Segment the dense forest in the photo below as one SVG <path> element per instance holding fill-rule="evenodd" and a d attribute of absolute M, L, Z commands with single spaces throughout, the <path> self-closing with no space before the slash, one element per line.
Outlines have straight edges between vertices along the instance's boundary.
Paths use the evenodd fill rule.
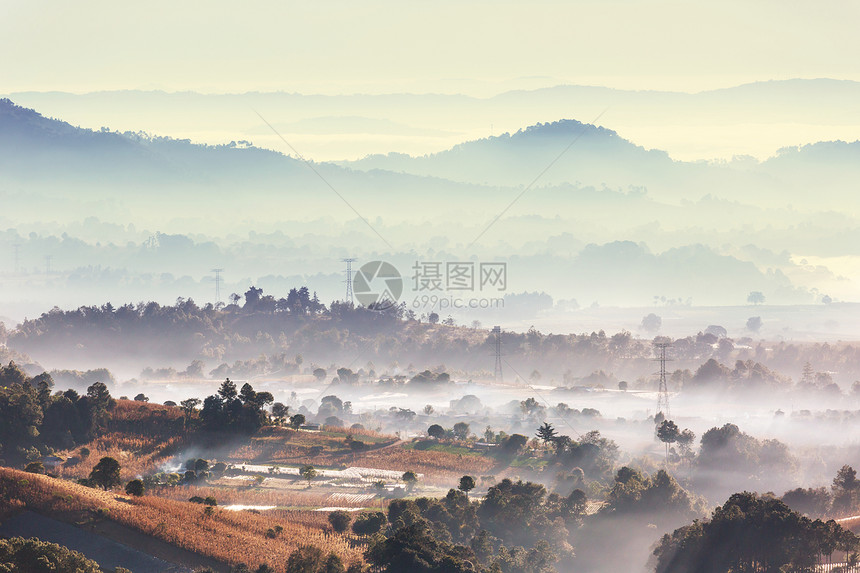
<path fill-rule="evenodd" d="M 302 373 L 294 357 L 325 366 L 360 356 L 379 365 L 376 375 L 412 365 L 419 369 L 436 368 L 442 363 L 466 366 L 446 369 L 463 377 L 487 372 L 491 365 L 485 357 L 493 353 L 495 336 L 481 325 L 459 326 L 435 313 L 418 316 L 403 304 L 385 309 L 370 309 L 336 301 L 326 306 L 305 287 L 291 289 L 286 296 L 278 298 L 252 286 L 243 296 L 232 294 L 230 305 L 197 305 L 192 299 L 178 299 L 174 305 L 147 303 L 82 307 L 71 311 L 55 308 L 4 333 L 9 348 L 36 357 L 46 354 L 114 366 L 147 356 L 150 377 L 252 376 L 269 372 Z M 852 384 L 860 379 L 860 345 L 845 343 L 793 343 L 727 338 L 723 328 L 713 324 L 703 332 L 676 339 L 655 338 L 672 344 L 673 369 L 670 381 L 673 390 L 713 390 L 786 392 L 796 390 L 816 393 L 825 398 L 852 392 Z M 578 334 L 552 334 L 530 329 L 523 333 L 504 331 L 501 336 L 508 364 L 530 378 L 554 380 L 556 384 L 613 387 L 623 380 L 636 387 L 650 388 L 653 352 L 651 340 L 642 340 L 625 331 L 610 335 L 602 331 Z M 164 365 L 193 357 L 185 372 Z"/>

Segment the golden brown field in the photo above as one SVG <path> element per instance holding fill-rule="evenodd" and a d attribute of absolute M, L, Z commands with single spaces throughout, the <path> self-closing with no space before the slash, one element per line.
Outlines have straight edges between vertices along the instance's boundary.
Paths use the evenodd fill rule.
<path fill-rule="evenodd" d="M 85 514 L 107 518 L 176 546 L 231 564 L 243 562 L 254 568 L 266 562 L 277 571 L 283 571 L 287 555 L 301 545 L 310 544 L 339 555 L 346 564 L 363 559 L 361 552 L 351 547 L 344 537 L 325 533 L 323 517 L 308 517 L 292 520 L 292 513 L 276 512 L 233 512 L 215 508 L 213 515 L 206 515 L 204 507 L 198 504 L 150 496 L 133 498 L 92 489 L 63 480 L 0 467 L 0 516 L 25 508 L 50 516 L 64 516 Z M 266 535 L 278 526 L 284 529 L 274 539 Z"/>
<path fill-rule="evenodd" d="M 319 433 L 289 430 L 281 428 L 272 428 L 252 438 L 248 442 L 230 452 L 229 457 L 232 462 L 274 463 L 298 465 L 307 464 L 324 467 L 355 466 L 401 471 L 411 470 L 425 475 L 428 480 L 450 480 L 466 474 L 480 475 L 490 470 L 496 463 L 493 459 L 480 455 L 464 455 L 445 452 L 407 449 L 395 436 L 387 436 L 368 431 L 370 438 L 375 440 L 366 451 L 355 453 L 344 442 L 345 433 L 325 432 Z M 315 445 L 323 449 L 317 454 L 311 450 Z M 354 434 L 355 439 L 365 439 Z"/>
<path fill-rule="evenodd" d="M 166 487 L 151 490 L 148 495 L 181 501 L 186 501 L 194 495 L 202 498 L 215 497 L 219 506 L 235 504 L 261 506 L 291 507 L 295 508 L 336 506 L 341 507 L 369 507 L 382 508 L 385 501 L 379 498 L 360 502 L 351 501 L 341 496 L 335 501 L 330 500 L 333 491 L 328 491 L 297 489 L 275 489 L 252 487 L 248 488 L 193 486 Z"/>

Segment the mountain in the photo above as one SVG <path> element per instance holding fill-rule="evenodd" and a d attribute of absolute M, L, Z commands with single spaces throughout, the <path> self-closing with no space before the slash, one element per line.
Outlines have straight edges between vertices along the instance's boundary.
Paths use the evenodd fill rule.
<path fill-rule="evenodd" d="M 664 151 L 644 149 L 619 136 L 615 131 L 573 120 L 562 120 L 557 122 L 537 124 L 515 132 L 463 143 L 445 151 L 419 157 L 412 157 L 403 154 L 373 155 L 361 160 L 341 164 L 357 169 L 379 169 L 428 176 L 435 176 L 457 181 L 479 184 L 516 186 L 528 184 L 537 179 L 540 185 L 572 183 L 625 188 L 630 185 L 645 185 L 662 180 L 675 164 Z"/>
<path fill-rule="evenodd" d="M 750 155 L 764 160 L 782 147 L 832 140 L 855 141 L 860 120 L 860 83 L 827 79 L 797 79 L 761 82 L 697 93 L 615 89 L 597 86 L 569 85 L 505 92 L 488 98 L 453 94 L 308 94 L 277 92 L 255 92 L 224 94 L 127 90 L 76 94 L 60 92 L 21 92 L 5 95 L 17 103 L 95 130 L 106 125 L 118 131 L 138 130 L 216 145 L 242 139 L 252 140 L 257 146 L 286 151 L 285 147 L 254 112 L 259 112 L 304 154 L 317 160 L 350 160 L 396 151 L 419 156 L 448 149 L 460 143 L 569 117 L 588 123 L 599 123 L 645 148 L 666 150 L 673 159 L 694 160 L 730 159 L 736 155 Z"/>
<path fill-rule="evenodd" d="M 30 261 L 54 255 L 73 271 L 69 276 L 45 272 L 41 284 L 11 272 L 3 290 L 27 301 L 42 297 L 55 305 L 59 290 L 73 300 L 102 288 L 141 299 L 150 291 L 164 292 L 165 300 L 212 291 L 204 279 L 212 267 L 231 268 L 231 288 L 242 290 L 252 284 L 285 286 L 301 269 L 317 275 L 308 283 L 315 289 L 341 292 L 330 284 L 344 256 L 394 261 L 406 277 L 416 260 L 453 261 L 478 258 L 510 262 L 512 292 L 545 291 L 554 297 L 612 304 L 640 304 L 656 294 L 717 304 L 739 302 L 750 290 L 761 290 L 774 302 L 806 301 L 810 295 L 780 271 L 802 272 L 790 261 L 757 264 L 739 248 L 753 241 L 761 249 L 815 254 L 804 248 L 825 231 L 844 233 L 827 218 L 815 223 L 806 212 L 777 208 L 800 199 L 819 209 L 835 202 L 854 180 L 840 183 L 826 193 L 799 194 L 783 174 L 812 167 L 838 173 L 854 160 L 857 144 L 833 143 L 788 150 L 772 161 L 719 164 L 674 161 L 663 152 L 638 146 L 609 129 L 572 120 L 536 124 L 513 133 L 470 141 L 428 156 L 389 155 L 373 158 L 378 164 L 310 163 L 240 141 L 222 145 L 194 144 L 190 140 L 81 128 L 5 101 L 0 101 L 0 228 L 8 228 L 2 242 L 21 245 L 20 256 Z M 839 211 L 848 214 L 856 202 L 852 196 Z M 773 240 L 789 236 L 797 248 Z M 525 194 L 524 187 L 536 178 L 537 184 Z M 857 225 L 847 214 L 843 226 Z"/>

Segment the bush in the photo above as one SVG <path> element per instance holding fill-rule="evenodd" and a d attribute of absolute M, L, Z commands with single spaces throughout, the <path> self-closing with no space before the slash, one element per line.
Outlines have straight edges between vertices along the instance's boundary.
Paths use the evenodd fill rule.
<path fill-rule="evenodd" d="M 126 494 L 133 496 L 139 497 L 143 495 L 145 491 L 145 487 L 143 483 L 140 479 L 136 479 L 128 482 L 125 488 Z"/>
<path fill-rule="evenodd" d="M 42 462 L 29 462 L 25 468 L 25 472 L 37 474 L 45 474 L 46 472 L 45 468 Z"/>
<path fill-rule="evenodd" d="M 101 573 L 97 563 L 86 558 L 81 554 L 59 545 L 40 541 L 34 538 L 28 539 L 18 537 L 4 540 L 0 538 L 0 554 L 2 561 L 0 565 L 0 571 L 57 571 L 81 573 Z"/>
<path fill-rule="evenodd" d="M 387 519 L 384 513 L 380 512 L 376 512 L 372 513 L 363 513 L 358 516 L 352 526 L 353 532 L 358 535 L 372 535 L 380 531 L 387 522 Z"/>
<path fill-rule="evenodd" d="M 336 532 L 341 533 L 347 530 L 352 520 L 352 516 L 348 512 L 341 510 L 340 510 L 329 513 L 328 520 Z"/>

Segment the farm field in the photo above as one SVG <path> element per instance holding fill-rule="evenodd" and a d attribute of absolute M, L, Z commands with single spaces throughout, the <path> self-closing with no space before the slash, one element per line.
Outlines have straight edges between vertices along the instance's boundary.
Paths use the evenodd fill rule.
<path fill-rule="evenodd" d="M 362 553 L 342 537 L 328 535 L 323 522 L 315 518 L 291 519 L 296 513 L 272 512 L 228 511 L 216 508 L 208 512 L 203 505 L 156 496 L 131 497 L 97 490 L 51 477 L 31 474 L 7 468 L 0 468 L 0 517 L 5 517 L 26 509 L 81 525 L 105 521 L 112 521 L 155 539 L 228 565 L 246 564 L 255 568 L 264 563 L 281 572 L 285 563 L 274 562 L 272 556 L 286 556 L 300 546 L 310 544 L 338 555 L 346 564 L 363 561 Z"/>

